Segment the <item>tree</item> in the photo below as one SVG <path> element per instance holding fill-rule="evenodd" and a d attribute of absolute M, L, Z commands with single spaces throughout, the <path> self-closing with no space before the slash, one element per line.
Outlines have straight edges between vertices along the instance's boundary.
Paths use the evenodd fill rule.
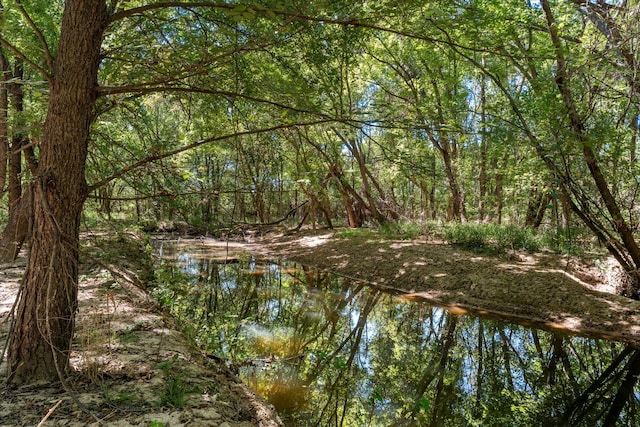
<path fill-rule="evenodd" d="M 226 59 L 242 52 L 260 51 L 280 37 L 270 24 L 271 18 L 256 23 L 250 28 L 241 22 L 256 18 L 257 10 L 224 3 L 157 3 L 115 11 L 119 3 L 102 0 L 72 0 L 64 2 L 59 33 L 56 38 L 41 31 L 24 6 L 18 2 L 12 7 L 32 31 L 31 38 L 38 41 L 39 58 L 32 58 L 21 51 L 19 43 L 0 36 L 0 44 L 46 78 L 49 88 L 48 106 L 38 160 L 31 186 L 33 197 L 31 218 L 32 230 L 28 264 L 20 294 L 8 347 L 8 378 L 11 383 L 20 383 L 63 378 L 67 370 L 77 302 L 80 216 L 89 192 L 107 184 L 132 169 L 208 143 L 228 139 L 232 136 L 256 134 L 299 125 L 295 119 L 267 129 L 239 129 L 227 135 L 206 138 L 167 152 L 155 152 L 91 185 L 86 183 L 86 166 L 92 126 L 97 115 L 96 100 L 130 94 L 137 95 L 160 92 L 173 93 L 194 93 L 222 97 L 251 96 L 238 87 L 236 92 L 224 91 L 216 79 L 206 78 L 214 69 L 222 74 L 235 68 Z M 280 105 L 273 101 L 251 98 L 257 103 Z M 149 44 L 131 42 L 130 37 L 139 37 Z M 52 20 L 55 14 L 60 3 L 53 3 Z M 175 26 L 164 25 L 169 18 Z M 318 118 L 310 123 L 327 122 Z M 193 14 L 199 19 L 194 22 L 190 18 Z M 265 8 L 259 12 L 267 16 Z"/>
<path fill-rule="evenodd" d="M 95 102 L 97 95 L 97 77 L 102 39 L 108 23 L 109 11 L 104 0 L 72 0 L 66 2 L 61 25 L 60 36 L 55 59 L 46 44 L 41 47 L 47 54 L 47 64 L 50 70 L 46 75 L 49 82 L 49 104 L 40 151 L 39 164 L 32 184 L 33 196 L 33 227 L 29 260 L 8 347 L 8 377 L 11 382 L 20 383 L 37 380 L 51 380 L 65 375 L 68 365 L 70 343 L 74 332 L 74 318 L 77 305 L 79 225 L 80 216 L 87 193 L 85 174 L 86 157 Z"/>
<path fill-rule="evenodd" d="M 0 189 L 4 190 L 7 172 L 7 165 L 9 149 L 8 124 L 8 112 L 9 108 L 8 83 L 10 79 L 10 68 L 6 57 L 2 49 L 0 47 Z"/>
<path fill-rule="evenodd" d="M 35 169 L 36 163 L 33 147 L 29 146 L 24 116 L 24 90 L 21 82 L 24 81 L 24 70 L 22 60 L 17 59 L 12 71 L 6 57 L 2 55 L 4 74 L 8 77 L 3 84 L 3 102 L 3 125 L 4 129 L 3 144 L 5 151 L 2 175 L 2 182 L 7 178 L 7 163 L 8 165 L 8 218 L 7 225 L 0 236 L 0 261 L 10 262 L 16 259 L 28 235 L 31 210 L 31 188 L 23 188 L 23 156 L 32 173 Z M 9 138 L 8 114 L 9 110 L 9 98 L 15 113 L 13 135 Z"/>

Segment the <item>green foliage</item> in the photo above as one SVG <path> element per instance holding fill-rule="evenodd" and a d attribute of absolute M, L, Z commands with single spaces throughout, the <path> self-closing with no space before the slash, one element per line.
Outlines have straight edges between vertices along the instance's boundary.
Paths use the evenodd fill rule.
<path fill-rule="evenodd" d="M 496 254 L 503 253 L 509 250 L 521 250 L 536 251 L 541 248 L 541 239 L 534 229 L 530 228 L 513 226 L 501 226 L 493 224 L 457 223 L 451 223 L 444 225 L 442 231 L 442 237 L 450 243 L 460 245 L 466 248 L 480 252 Z"/>
<path fill-rule="evenodd" d="M 335 233 L 336 238 L 351 239 L 378 239 L 382 237 L 390 239 L 407 240 L 417 239 L 424 234 L 424 229 L 422 223 L 411 221 L 399 221 L 395 222 L 388 222 L 376 228 L 360 227 L 362 228 L 344 228 Z"/>
<path fill-rule="evenodd" d="M 584 227 L 575 227 L 565 228 L 560 227 L 553 229 L 545 230 L 542 235 L 542 243 L 544 247 L 556 252 L 568 254 L 581 255 L 588 251 L 602 254 L 605 250 L 603 246 L 599 245 L 591 232 Z"/>
<path fill-rule="evenodd" d="M 101 92 L 88 155 L 87 180 L 94 188 L 83 219 L 92 228 L 114 220 L 156 225 L 169 221 L 186 222 L 209 234 L 222 235 L 238 223 L 276 221 L 304 198 L 316 198 L 334 221 L 344 223 L 344 204 L 355 193 L 371 206 L 391 206 L 398 214 L 386 218 L 447 218 L 455 185 L 465 196 L 467 219 L 480 221 L 497 216 L 518 225 L 527 209 L 532 184 L 557 194 L 563 181 L 577 185 L 573 202 L 587 203 L 603 226 L 616 223 L 601 206 L 578 143 L 566 120 L 566 107 L 557 87 L 554 48 L 546 31 L 533 30 L 546 27 L 544 12 L 530 2 L 473 0 L 461 7 L 448 1 L 382 2 L 335 1 L 304 4 L 295 18 L 287 12 L 301 6 L 288 1 L 236 2 L 231 6 L 158 7 L 153 13 L 115 20 L 105 38 L 98 80 L 101 87 L 114 90 Z M 632 229 L 640 214 L 633 199 L 637 193 L 634 131 L 638 109 L 628 96 L 638 72 L 618 64 L 622 42 L 609 39 L 583 17 L 587 7 L 578 10 L 569 3 L 552 2 L 554 17 L 562 39 L 576 41 L 563 46 L 577 111 L 584 119 L 585 143 L 595 148 L 619 206 L 627 212 Z M 5 4 L 0 23 L 8 43 L 34 62 L 25 64 L 25 112 L 9 114 L 10 135 L 26 132 L 37 148 L 49 93 L 37 68 L 48 69 L 43 40 L 55 58 L 64 2 L 25 1 Z M 534 237 L 512 231 L 483 232 L 454 230 L 448 233 L 471 247 L 483 246 L 499 252 L 505 247 L 535 248 Z M 414 239 L 423 232 L 410 221 L 383 225 L 380 233 L 391 238 Z M 634 34 L 625 19 L 633 15 L 631 7 L 611 18 L 612 36 Z M 556 235 L 540 244 L 572 252 L 583 240 Z M 20 10 L 20 3 L 41 32 L 42 41 Z M 320 118 L 327 121 L 313 126 L 287 126 Z M 11 49 L 5 49 L 12 67 L 17 59 Z M 552 228 L 559 222 L 557 214 L 544 224 Z M 558 179 L 556 171 L 566 169 L 567 179 Z M 478 168 L 483 167 L 483 184 L 479 182 Z M 140 2 L 119 5 L 122 11 Z M 369 186 L 370 201 L 363 192 Z"/>
<path fill-rule="evenodd" d="M 359 228 L 347 228 L 339 230 L 335 235 L 338 238 L 346 239 L 355 238 L 379 238 L 378 233 L 377 235 L 377 230 L 370 228 L 363 227 Z"/>
<path fill-rule="evenodd" d="M 420 223 L 411 221 L 399 221 L 393 222 L 386 223 L 379 227 L 381 233 L 388 238 L 404 240 L 411 240 L 416 239 L 423 235 L 424 231 L 423 227 Z"/>
<path fill-rule="evenodd" d="M 452 244 L 456 244 L 481 253 L 502 254 L 512 250 L 525 250 L 531 252 L 546 250 L 566 254 L 581 255 L 587 250 L 602 252 L 602 248 L 595 246 L 590 231 L 584 228 L 572 228 L 538 229 L 508 225 L 465 223 L 447 223 L 430 225 L 430 234 L 443 239 Z"/>
<path fill-rule="evenodd" d="M 157 366 L 163 373 L 165 377 L 165 386 L 161 393 L 159 404 L 160 406 L 180 408 L 185 405 L 188 392 L 188 388 L 183 376 L 176 365 L 179 356 L 176 353 L 171 360 L 162 362 Z"/>

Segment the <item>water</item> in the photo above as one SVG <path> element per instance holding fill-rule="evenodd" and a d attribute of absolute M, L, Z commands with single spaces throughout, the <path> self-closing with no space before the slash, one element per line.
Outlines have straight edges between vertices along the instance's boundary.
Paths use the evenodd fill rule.
<path fill-rule="evenodd" d="M 157 273 L 160 280 L 155 297 L 170 307 L 204 351 L 229 363 L 243 381 L 275 406 L 287 426 L 557 426 L 640 425 L 637 378 L 640 373 L 640 351 L 618 342 L 570 336 L 493 319 L 451 313 L 444 309 L 383 292 L 354 281 L 292 263 L 258 261 L 247 254 L 228 260 L 202 246 L 178 247 L 165 241 L 157 247 L 162 256 Z"/>

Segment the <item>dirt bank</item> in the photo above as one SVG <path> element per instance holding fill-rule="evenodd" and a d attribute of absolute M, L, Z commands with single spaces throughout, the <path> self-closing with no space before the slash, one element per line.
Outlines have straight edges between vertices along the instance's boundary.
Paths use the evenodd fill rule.
<path fill-rule="evenodd" d="M 344 239 L 336 237 L 337 232 L 327 231 L 291 234 L 272 234 L 254 238 L 246 249 L 270 258 L 293 260 L 393 290 L 409 293 L 408 298 L 424 299 L 440 305 L 508 318 L 549 328 L 555 328 L 586 335 L 612 338 L 640 346 L 640 302 L 611 294 L 614 285 L 607 282 L 603 267 L 606 263 L 587 262 L 552 254 L 531 254 L 523 253 L 500 256 L 484 256 L 439 242 L 423 240 L 407 241 L 385 239 L 374 232 Z"/>
<path fill-rule="evenodd" d="M 90 260 L 84 259 L 79 287 L 79 309 L 71 357 L 74 372 L 64 385 L 39 384 L 27 387 L 9 388 L 3 382 L 0 386 L 0 427 L 35 426 L 46 419 L 44 426 L 137 426 L 246 427 L 255 426 L 274 427 L 282 425 L 272 406 L 259 398 L 222 365 L 201 355 L 179 330 L 178 326 L 140 289 L 142 273 L 139 267 L 144 248 L 116 248 L 115 255 L 138 253 L 136 259 L 125 258 L 97 265 Z M 0 266 L 0 342 L 5 343 L 8 330 L 8 315 L 19 288 L 25 260 L 21 258 L 16 264 Z"/>

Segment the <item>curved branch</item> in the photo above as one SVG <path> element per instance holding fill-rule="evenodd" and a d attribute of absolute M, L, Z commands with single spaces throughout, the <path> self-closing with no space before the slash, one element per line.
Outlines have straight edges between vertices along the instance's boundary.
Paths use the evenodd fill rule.
<path fill-rule="evenodd" d="M 236 5 L 226 3 L 198 2 L 168 1 L 170 2 L 160 2 L 146 5 L 126 10 L 122 10 L 113 14 L 110 19 L 111 22 L 127 18 L 132 16 L 139 15 L 145 12 L 154 10 L 170 8 L 182 8 L 205 7 L 218 8 L 231 10 L 238 6 Z"/>
<path fill-rule="evenodd" d="M 222 141 L 236 137 L 261 134 L 286 129 L 311 126 L 332 122 L 339 121 L 335 119 L 320 119 L 316 121 L 282 124 L 266 128 L 250 130 L 239 132 L 203 139 L 179 148 L 159 154 L 148 156 L 138 161 L 131 165 L 124 167 L 110 176 L 105 178 L 100 181 L 88 186 L 88 190 L 92 191 L 105 185 L 125 174 L 130 171 L 155 161 L 170 157 L 175 155 L 195 148 L 205 144 Z"/>
<path fill-rule="evenodd" d="M 32 19 L 22 4 L 20 0 L 16 0 L 16 3 L 21 13 L 26 20 L 40 42 L 45 53 L 46 61 L 48 66 L 52 70 L 54 66 L 54 62 L 53 57 L 50 50 L 45 38 L 43 34 Z"/>
<path fill-rule="evenodd" d="M 299 12 L 282 10 L 271 9 L 257 5 L 246 6 L 258 12 L 264 12 L 268 11 L 270 15 L 283 16 L 294 20 L 336 25 L 348 27 L 361 28 L 384 32 L 414 39 L 421 40 L 436 44 L 442 44 L 470 51 L 479 52 L 490 52 L 496 54 L 489 48 L 479 48 L 462 45 L 450 39 L 440 39 L 399 29 L 390 28 L 371 23 L 363 19 L 352 18 L 348 19 L 338 19 L 326 17 L 321 17 L 305 15 Z M 236 9 L 238 5 L 225 3 L 172 1 L 170 2 L 159 2 L 121 11 L 116 13 L 111 16 L 111 22 L 122 19 L 141 14 L 148 11 L 170 8 L 183 8 L 187 9 L 197 7 L 205 7 L 232 10 Z"/>
<path fill-rule="evenodd" d="M 52 77 L 46 70 L 26 56 L 21 50 L 9 42 L 4 37 L 0 36 L 0 45 L 5 47 L 14 54 L 32 67 L 40 73 L 47 81 L 50 85 L 52 82 Z"/>
<path fill-rule="evenodd" d="M 262 104 L 265 104 L 283 109 L 300 113 L 311 114 L 319 116 L 324 118 L 329 119 L 329 115 L 319 112 L 294 107 L 270 100 L 251 96 L 235 92 L 219 90 L 212 90 L 200 88 L 178 87 L 149 87 L 127 86 L 121 87 L 102 87 L 98 88 L 98 92 L 102 95 L 111 95 L 129 93 L 141 94 L 162 93 L 194 93 L 212 95 L 216 95 L 230 99 L 240 98 Z"/>

